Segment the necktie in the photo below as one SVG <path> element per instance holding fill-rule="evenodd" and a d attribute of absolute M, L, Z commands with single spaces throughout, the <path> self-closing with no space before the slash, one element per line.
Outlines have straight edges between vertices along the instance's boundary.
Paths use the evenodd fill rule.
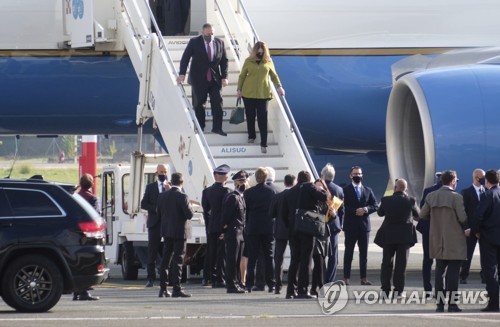
<path fill-rule="evenodd" d="M 212 56 L 210 42 L 207 42 L 207 51 L 209 62 L 213 61 L 212 60 Z M 212 75 L 210 65 L 207 71 L 207 81 L 212 81 Z"/>
<path fill-rule="evenodd" d="M 484 189 L 481 187 L 478 192 L 478 198 L 480 201 L 480 197 L 483 192 L 484 194 Z"/>
<path fill-rule="evenodd" d="M 165 187 L 163 183 L 161 185 L 161 192 L 163 193 L 165 191 Z"/>
<path fill-rule="evenodd" d="M 357 196 L 359 202 L 361 195 L 360 188 L 359 186 L 355 186 L 355 189 Z"/>

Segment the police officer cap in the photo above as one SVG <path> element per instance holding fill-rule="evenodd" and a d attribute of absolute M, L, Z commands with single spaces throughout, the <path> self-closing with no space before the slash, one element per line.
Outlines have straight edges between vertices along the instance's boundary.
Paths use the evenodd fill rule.
<path fill-rule="evenodd" d="M 232 180 L 236 180 L 247 179 L 248 177 L 248 173 L 246 171 L 242 170 L 239 171 L 235 174 L 233 175 Z"/>
<path fill-rule="evenodd" d="M 224 164 L 223 164 L 214 169 L 214 172 L 215 174 L 224 175 L 228 174 L 230 171 L 230 167 L 228 165 Z"/>

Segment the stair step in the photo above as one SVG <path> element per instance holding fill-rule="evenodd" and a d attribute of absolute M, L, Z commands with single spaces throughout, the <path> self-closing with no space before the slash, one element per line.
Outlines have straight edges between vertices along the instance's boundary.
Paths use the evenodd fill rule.
<path fill-rule="evenodd" d="M 260 144 L 260 137 L 257 131 L 257 138 L 254 143 L 248 143 L 248 136 L 247 132 L 244 131 L 240 132 L 229 132 L 227 137 L 221 137 L 220 135 L 212 133 L 205 133 L 205 137 L 209 145 L 239 145 L 243 144 L 247 145 L 256 144 L 256 145 Z M 274 134 L 271 130 L 268 134 L 268 144 L 276 143 L 274 139 Z"/>
<path fill-rule="evenodd" d="M 267 156 L 278 155 L 280 152 L 279 148 L 277 144 L 268 144 L 266 155 L 262 153 L 260 144 L 252 144 L 244 143 L 246 144 L 228 145 L 210 145 L 211 152 L 214 156 L 225 157 L 237 155 L 245 156 L 249 157 L 260 156 Z"/>
<path fill-rule="evenodd" d="M 272 167 L 276 166 L 277 167 L 283 165 L 283 155 L 265 155 L 261 154 L 260 156 L 236 155 L 226 156 L 217 155 L 213 154 L 217 165 L 226 164 L 232 167 L 245 167 L 252 166 L 263 167 L 268 166 Z M 296 174 L 298 172 L 290 172 Z"/>

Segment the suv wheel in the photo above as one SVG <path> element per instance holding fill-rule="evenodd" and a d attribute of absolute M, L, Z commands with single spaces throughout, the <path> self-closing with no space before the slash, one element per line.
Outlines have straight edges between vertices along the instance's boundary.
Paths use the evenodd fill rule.
<path fill-rule="evenodd" d="M 62 294 L 63 288 L 63 278 L 56 264 L 51 260 L 43 256 L 29 255 L 20 258 L 12 262 L 6 270 L 2 282 L 2 296 L 5 302 L 10 306 L 19 311 L 26 312 L 42 312 L 47 311 L 53 307 L 59 300 Z"/>
<path fill-rule="evenodd" d="M 122 255 L 121 262 L 122 272 L 122 276 L 124 280 L 137 280 L 138 276 L 138 268 L 136 264 L 135 253 L 132 242 L 125 242 L 122 247 Z"/>

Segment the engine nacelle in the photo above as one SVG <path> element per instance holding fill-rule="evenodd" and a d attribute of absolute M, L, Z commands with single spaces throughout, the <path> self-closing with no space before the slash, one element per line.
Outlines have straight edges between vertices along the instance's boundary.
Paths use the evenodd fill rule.
<path fill-rule="evenodd" d="M 389 100 L 386 121 L 386 138 L 388 162 L 391 179 L 403 178 L 408 181 L 410 195 L 421 197 L 424 188 L 433 184 L 435 171 L 456 170 L 461 181 L 456 189 L 460 190 L 472 183 L 472 172 L 475 168 L 496 169 L 500 166 L 500 123 L 499 119 L 500 107 L 500 66 L 485 64 L 468 65 L 438 68 L 407 74 L 395 82 Z"/>

